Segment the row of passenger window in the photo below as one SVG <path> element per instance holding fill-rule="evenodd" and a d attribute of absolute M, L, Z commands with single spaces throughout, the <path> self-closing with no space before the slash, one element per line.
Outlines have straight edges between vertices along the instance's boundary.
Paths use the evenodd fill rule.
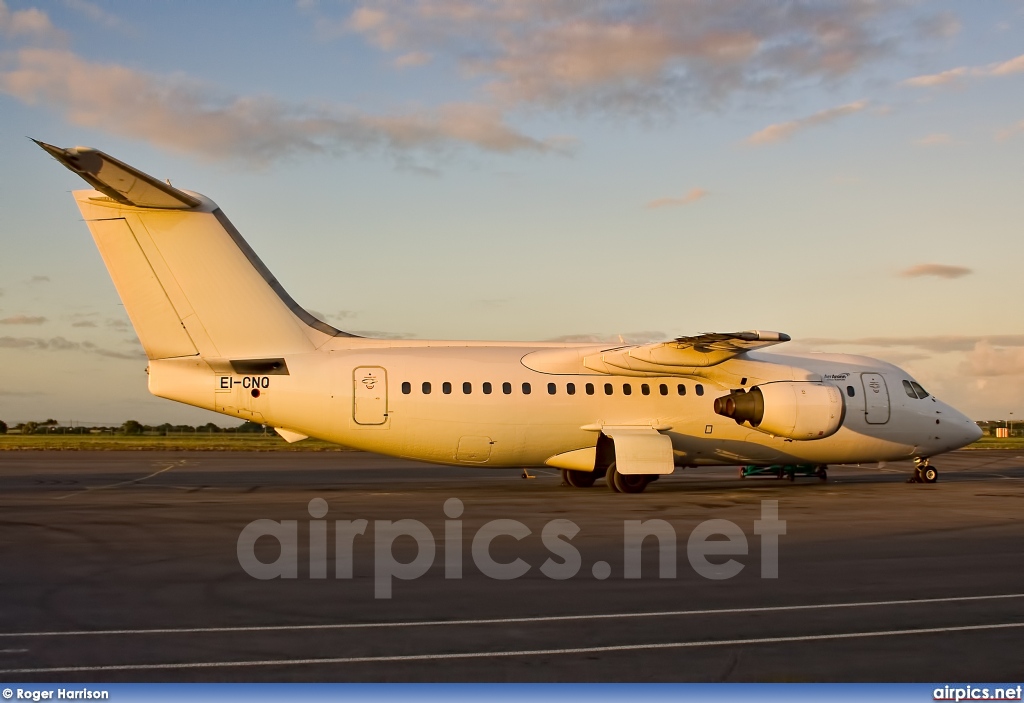
<path fill-rule="evenodd" d="M 501 384 L 501 392 L 507 396 L 513 393 L 513 383 L 505 382 Z M 660 395 L 665 396 L 670 394 L 670 385 L 662 383 L 657 386 L 657 390 Z M 640 387 L 640 393 L 645 396 L 652 395 L 652 386 L 644 382 Z M 491 382 L 482 382 L 481 387 L 482 393 L 486 395 L 494 392 Z M 425 395 L 432 393 L 432 382 L 422 382 L 420 391 Z M 570 395 L 576 395 L 576 383 L 565 383 L 565 394 Z M 621 387 L 622 394 L 629 396 L 633 393 L 632 383 L 623 383 Z M 462 382 L 462 393 L 468 395 L 473 393 L 473 384 L 469 382 Z M 584 392 L 588 395 L 595 395 L 596 391 L 595 383 L 585 383 Z M 611 383 L 604 383 L 603 390 L 605 395 L 613 395 L 616 387 Z M 528 381 L 521 384 L 522 394 L 527 395 L 532 394 L 532 386 Z M 452 394 L 452 384 L 448 382 L 442 382 L 441 387 L 442 394 Z M 551 381 L 547 386 L 548 395 L 556 395 L 558 391 L 558 385 Z M 413 385 L 409 382 L 403 382 L 401 386 L 402 394 L 411 394 Z M 686 384 L 676 384 L 676 395 L 685 396 L 687 392 Z M 695 384 L 694 391 L 697 396 L 703 396 L 705 390 L 701 384 Z"/>

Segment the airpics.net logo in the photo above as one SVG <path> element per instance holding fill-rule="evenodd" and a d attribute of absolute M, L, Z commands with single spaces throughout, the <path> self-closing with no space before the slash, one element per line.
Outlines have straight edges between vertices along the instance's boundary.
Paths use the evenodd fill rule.
<path fill-rule="evenodd" d="M 557 519 L 546 522 L 538 533 L 548 556 L 537 566 L 520 557 L 500 562 L 492 555 L 492 543 L 497 539 L 521 541 L 535 533 L 526 524 L 514 519 L 495 519 L 484 524 L 470 536 L 461 519 L 466 508 L 459 498 L 450 498 L 443 503 L 444 522 L 441 548 L 445 579 L 463 579 L 466 541 L 469 537 L 469 556 L 474 567 L 483 575 L 494 580 L 512 580 L 523 577 L 535 567 L 548 579 L 569 580 L 579 575 L 584 566 L 582 553 L 572 542 L 582 531 L 573 520 Z M 334 519 L 334 579 L 353 579 L 357 540 L 371 540 L 375 599 L 391 599 L 395 580 L 408 581 L 423 577 L 436 563 L 439 551 L 437 537 L 422 521 L 411 519 L 373 521 L 372 534 L 367 533 L 370 523 L 367 519 Z M 258 580 L 299 579 L 300 531 L 299 520 L 256 519 L 244 527 L 237 540 L 237 562 L 248 575 Z M 687 563 L 700 576 L 714 581 L 736 577 L 747 565 L 733 557 L 750 556 L 751 540 L 739 525 L 726 519 L 709 519 L 698 524 L 685 538 Z M 641 579 L 644 545 L 657 544 L 658 577 L 665 580 L 677 577 L 677 545 L 680 541 L 675 526 L 664 519 L 623 520 L 623 579 Z M 778 500 L 765 500 L 760 502 L 760 518 L 753 521 L 752 530 L 759 543 L 760 578 L 778 579 L 779 536 L 786 534 L 786 522 L 778 518 Z M 320 497 L 308 502 L 308 546 L 308 577 L 312 579 L 328 578 L 328 503 Z M 607 561 L 597 561 L 589 566 L 594 579 L 603 580 L 612 576 L 612 567 Z M 257 557 L 257 542 L 276 542 L 278 549 L 259 550 L 276 552 L 276 558 L 266 561 Z M 410 539 L 415 546 L 411 560 L 399 561 L 395 544 L 401 540 L 408 548 Z M 398 550 L 406 557 L 409 549 Z"/>

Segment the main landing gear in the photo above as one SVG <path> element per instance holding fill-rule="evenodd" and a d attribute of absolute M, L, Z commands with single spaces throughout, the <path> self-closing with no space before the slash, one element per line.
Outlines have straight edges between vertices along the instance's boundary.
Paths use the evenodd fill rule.
<path fill-rule="evenodd" d="M 936 469 L 930 466 L 928 457 L 922 458 L 920 457 L 915 459 L 915 467 L 914 474 L 906 481 L 909 483 L 935 483 L 938 477 L 938 473 Z"/>
<path fill-rule="evenodd" d="M 641 493 L 652 481 L 657 480 L 657 476 L 645 475 L 625 475 L 616 471 L 616 466 L 613 461 L 606 470 L 598 470 L 591 472 L 562 469 L 561 475 L 564 484 L 575 488 L 591 488 L 597 480 L 603 477 L 608 488 L 612 491 L 618 493 Z"/>
<path fill-rule="evenodd" d="M 588 488 L 593 486 L 597 479 L 604 475 L 603 472 L 593 471 L 589 472 L 576 470 L 562 469 L 561 472 L 562 479 L 564 484 L 575 488 Z"/>
<path fill-rule="evenodd" d="M 651 481 L 657 478 L 649 475 L 623 474 L 619 473 L 616 469 L 616 463 L 612 462 L 609 466 L 606 473 L 605 480 L 607 487 L 614 492 L 621 493 L 639 493 L 644 491 Z"/>

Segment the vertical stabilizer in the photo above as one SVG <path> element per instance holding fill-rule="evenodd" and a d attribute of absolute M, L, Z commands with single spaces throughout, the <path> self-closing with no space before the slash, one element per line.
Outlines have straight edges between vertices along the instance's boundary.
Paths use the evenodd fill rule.
<path fill-rule="evenodd" d="M 214 203 L 199 194 L 179 190 L 96 150 L 86 148 L 64 149 L 37 142 L 49 153 L 96 188 L 73 193 L 149 359 L 160 359 L 199 355 L 210 358 L 254 358 L 312 351 L 336 336 L 350 336 L 317 319 L 295 303 Z"/>

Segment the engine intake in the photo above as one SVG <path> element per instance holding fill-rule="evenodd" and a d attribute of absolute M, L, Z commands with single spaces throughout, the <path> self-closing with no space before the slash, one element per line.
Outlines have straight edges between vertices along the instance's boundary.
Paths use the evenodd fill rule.
<path fill-rule="evenodd" d="M 787 382 L 783 381 L 756 386 L 747 391 L 737 389 L 715 400 L 714 409 L 717 414 L 733 419 L 739 424 L 749 423 L 751 427 L 768 434 L 798 440 L 810 440 L 826 438 L 836 433 L 842 425 L 845 415 L 845 405 L 843 393 L 835 386 L 810 382 Z"/>

